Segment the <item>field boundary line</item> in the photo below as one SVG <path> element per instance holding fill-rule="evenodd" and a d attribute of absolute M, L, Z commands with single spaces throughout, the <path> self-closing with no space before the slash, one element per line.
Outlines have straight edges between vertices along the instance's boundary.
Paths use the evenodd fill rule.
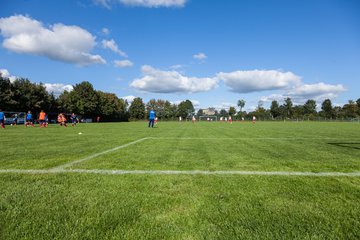
<path fill-rule="evenodd" d="M 142 138 L 125 144 L 118 146 L 114 148 L 110 149 L 97 153 L 91 155 L 74 161 L 61 165 L 55 167 L 50 169 L 50 170 L 54 171 L 64 169 L 72 166 L 85 161 L 98 157 L 98 156 L 106 154 L 129 146 L 146 140 L 148 139 L 152 139 L 152 137 L 145 137 L 147 138 Z"/>
<path fill-rule="evenodd" d="M 209 140 L 328 140 L 355 141 L 360 141 L 360 138 L 329 138 L 325 137 L 321 138 L 320 137 L 314 138 L 292 137 L 277 137 L 279 138 L 273 137 L 223 137 L 195 137 L 182 137 L 178 138 L 174 137 L 152 137 L 153 139 L 158 140 Z"/>
<path fill-rule="evenodd" d="M 321 177 L 360 177 L 360 172 L 298 172 L 276 171 L 213 171 L 191 170 L 187 171 L 167 170 L 119 170 L 85 169 L 74 169 L 56 168 L 51 169 L 25 169 L 27 170 L 19 169 L 0 169 L 0 173 L 12 173 L 35 174 L 46 174 L 69 173 L 99 174 L 106 175 L 252 175 L 275 176 L 298 176 Z"/>

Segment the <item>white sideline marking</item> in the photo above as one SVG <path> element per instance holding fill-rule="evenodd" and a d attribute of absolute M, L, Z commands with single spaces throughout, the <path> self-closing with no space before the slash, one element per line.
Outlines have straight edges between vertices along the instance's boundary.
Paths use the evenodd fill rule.
<path fill-rule="evenodd" d="M 197 170 L 187 171 L 165 170 L 106 170 L 94 169 L 90 170 L 82 169 L 73 169 L 55 168 L 53 169 L 43 170 L 31 169 L 27 170 L 13 169 L 0 169 L 0 173 L 13 173 L 36 174 L 46 174 L 69 173 L 83 173 L 92 174 L 115 175 L 135 174 L 144 175 L 256 175 L 279 176 L 302 176 L 325 177 L 360 177 L 360 172 L 299 172 L 273 171 L 205 171 Z"/>
<path fill-rule="evenodd" d="M 161 140 L 161 139 L 170 140 L 329 140 L 350 141 L 360 141 L 360 138 L 330 138 L 324 137 L 320 138 L 312 138 L 292 137 L 242 137 L 239 138 L 235 137 L 203 137 L 205 138 L 199 137 L 184 137 L 180 138 L 172 137 L 153 137 L 151 138 Z"/>
<path fill-rule="evenodd" d="M 147 137 L 145 138 L 139 139 L 129 143 L 110 149 L 88 156 L 78 160 L 67 163 L 63 165 L 57 166 L 49 170 L 59 170 L 67 168 L 82 162 L 85 161 L 92 159 L 101 155 L 105 154 L 121 149 L 137 143 L 148 139 L 151 139 L 151 137 Z"/>

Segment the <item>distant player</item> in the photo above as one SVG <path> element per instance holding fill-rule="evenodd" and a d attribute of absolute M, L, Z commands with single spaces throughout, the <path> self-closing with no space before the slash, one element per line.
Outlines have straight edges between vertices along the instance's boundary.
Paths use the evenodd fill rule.
<path fill-rule="evenodd" d="M 256 122 L 256 117 L 254 115 L 252 118 L 252 123 L 255 124 Z"/>
<path fill-rule="evenodd" d="M 149 121 L 148 125 L 149 129 L 151 127 L 153 128 L 154 127 L 154 123 L 156 115 L 155 111 L 152 109 L 151 109 L 149 113 Z"/>
<path fill-rule="evenodd" d="M 232 123 L 232 117 L 230 115 L 228 120 L 231 125 Z"/>
<path fill-rule="evenodd" d="M 192 118 L 192 123 L 195 123 L 196 121 L 196 119 L 194 115 Z"/>
<path fill-rule="evenodd" d="M 18 115 L 16 114 L 14 114 L 13 122 L 13 126 L 16 126 L 18 121 Z"/>
<path fill-rule="evenodd" d="M 100 116 L 96 116 L 98 117 L 96 119 L 98 124 L 100 121 Z"/>
<path fill-rule="evenodd" d="M 33 127 L 34 127 L 33 118 L 31 111 L 28 111 L 27 115 L 26 113 L 26 120 L 25 127 L 27 127 L 29 125 Z"/>
<path fill-rule="evenodd" d="M 62 126 L 67 127 L 66 123 L 66 119 L 63 113 L 60 113 L 57 118 L 57 120 L 60 126 Z"/>
<path fill-rule="evenodd" d="M 70 119 L 71 117 L 72 126 L 76 126 L 78 119 L 76 114 L 74 113 L 72 113 Z"/>
<path fill-rule="evenodd" d="M 220 117 L 220 121 L 222 122 L 223 121 L 223 117 Z"/>
<path fill-rule="evenodd" d="M 155 123 L 156 126 L 158 122 L 158 117 L 155 117 L 154 123 Z"/>
<path fill-rule="evenodd" d="M 244 122 L 244 117 L 243 118 L 242 116 L 241 121 Z"/>
<path fill-rule="evenodd" d="M 4 112 L 0 109 L 0 120 L 1 128 L 4 129 L 5 129 L 5 120 L 6 120 Z"/>
<path fill-rule="evenodd" d="M 181 122 L 182 121 L 182 117 L 180 115 L 179 117 L 179 121 Z"/>
<path fill-rule="evenodd" d="M 46 127 L 46 123 L 45 118 L 46 118 L 46 114 L 42 109 L 41 112 L 40 112 L 38 120 L 40 125 L 40 128 L 44 128 Z"/>

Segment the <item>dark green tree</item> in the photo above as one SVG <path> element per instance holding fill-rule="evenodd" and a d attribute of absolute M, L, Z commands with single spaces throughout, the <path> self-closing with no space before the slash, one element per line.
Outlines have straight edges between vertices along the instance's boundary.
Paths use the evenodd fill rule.
<path fill-rule="evenodd" d="M 189 118 L 193 115 L 194 115 L 195 110 L 191 101 L 189 100 L 185 100 L 187 101 L 183 101 L 178 105 L 178 109 L 177 116 L 180 116 L 185 119 L 185 118 Z"/>
<path fill-rule="evenodd" d="M 240 108 L 240 113 L 241 113 L 243 108 L 245 105 L 246 101 L 242 99 L 238 100 L 237 106 Z"/>
<path fill-rule="evenodd" d="M 292 118 L 293 114 L 293 104 L 291 98 L 287 97 L 289 98 L 286 98 L 283 107 L 284 105 L 285 115 L 288 118 Z"/>
<path fill-rule="evenodd" d="M 141 120 L 145 119 L 145 104 L 144 104 L 142 99 L 138 97 L 134 99 L 129 108 L 129 115 L 131 119 L 136 120 Z"/>
<path fill-rule="evenodd" d="M 236 110 L 235 107 L 231 107 L 233 106 L 230 107 L 228 112 L 230 116 L 234 116 L 236 114 Z"/>
<path fill-rule="evenodd" d="M 273 120 L 274 119 L 278 118 L 281 114 L 279 106 L 279 103 L 275 100 L 273 100 L 270 107 L 270 112 L 272 116 Z"/>
<path fill-rule="evenodd" d="M 323 116 L 327 118 L 332 118 L 333 116 L 333 108 L 332 103 L 330 99 L 325 99 L 322 104 L 322 107 L 321 108 L 323 112 Z"/>

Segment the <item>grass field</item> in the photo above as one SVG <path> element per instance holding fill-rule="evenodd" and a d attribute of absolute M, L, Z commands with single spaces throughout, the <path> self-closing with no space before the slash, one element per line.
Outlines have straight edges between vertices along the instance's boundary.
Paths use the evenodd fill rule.
<path fill-rule="evenodd" d="M 62 128 L 52 125 L 45 129 L 6 126 L 0 133 L 0 239 L 360 239 L 360 123 L 279 122 L 237 123 L 232 124 L 203 122 L 198 124 L 172 122 L 164 123 L 160 122 L 156 128 L 148 129 L 145 122 L 127 123 L 82 124 L 75 127 Z"/>

